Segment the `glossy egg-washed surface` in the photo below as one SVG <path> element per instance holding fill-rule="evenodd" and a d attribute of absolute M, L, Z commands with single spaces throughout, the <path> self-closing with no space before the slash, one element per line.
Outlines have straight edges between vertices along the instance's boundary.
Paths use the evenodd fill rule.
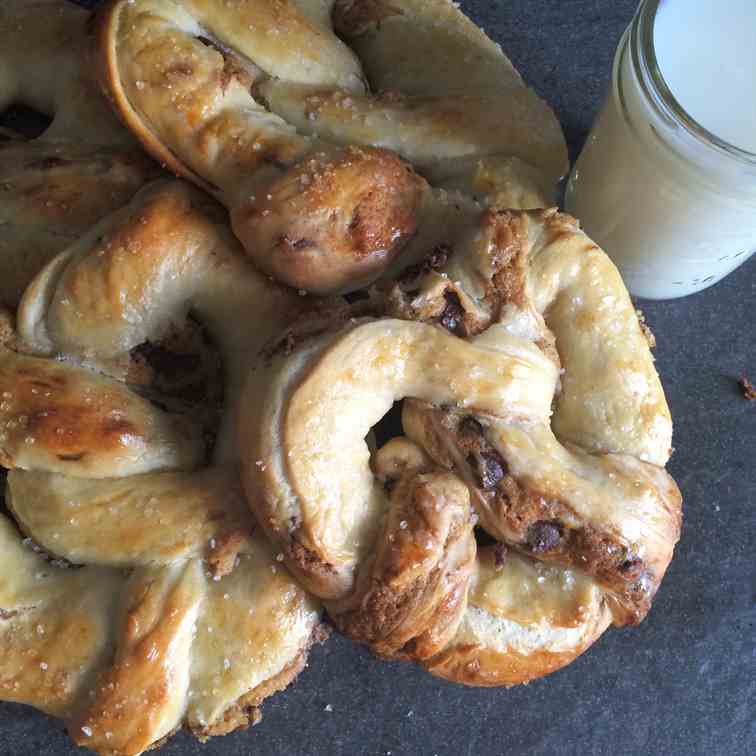
<path fill-rule="evenodd" d="M 17 316 L 17 334 L 7 333 L 0 357 L 0 442 L 3 465 L 9 469 L 5 503 L 28 539 L 22 537 L 3 514 L 1 525 L 3 576 L 0 586 L 0 688 L 5 699 L 32 704 L 63 718 L 74 741 L 102 753 L 140 754 L 184 726 L 201 739 L 229 732 L 256 720 L 261 700 L 291 682 L 304 665 L 309 645 L 318 637 L 319 607 L 279 564 L 256 527 L 241 490 L 234 430 L 237 398 L 246 367 L 262 344 L 299 311 L 300 298 L 264 278 L 246 261 L 211 200 L 187 185 L 170 179 L 145 186 L 129 204 L 100 223 L 42 269 L 24 294 Z M 129 382 L 136 346 L 158 342 L 185 320 L 190 309 L 211 335 L 223 359 L 223 404 L 211 457 L 197 412 L 179 413 L 141 396 Z M 253 331 L 225 329 L 232 319 L 244 324 L 260 319 Z"/>
<path fill-rule="evenodd" d="M 611 618 L 616 625 L 640 622 L 647 613 L 679 539 L 682 500 L 674 480 L 661 467 L 670 454 L 671 421 L 645 335 L 615 268 L 569 217 L 550 211 L 480 213 L 476 225 L 449 244 L 448 260 L 434 253 L 428 263 L 386 285 L 384 306 L 404 318 L 354 318 L 316 333 L 291 333 L 269 361 L 257 364 L 245 389 L 240 425 L 244 484 L 256 514 L 304 585 L 324 600 L 336 626 L 386 657 L 416 659 L 434 673 L 468 684 L 501 685 L 526 681 L 568 663 L 598 637 Z M 544 614 L 519 615 L 507 601 L 491 610 L 503 591 L 473 591 L 467 603 L 475 562 L 472 513 L 465 490 L 455 492 L 444 476 L 449 469 L 467 481 L 480 524 L 494 537 L 534 559 L 592 576 L 598 585 L 584 604 L 575 599 L 576 583 L 565 574 L 561 593 L 547 592 L 545 576 L 521 570 L 502 545 L 498 581 L 545 607 Z M 404 400 L 403 431 L 432 457 L 406 442 L 393 441 L 372 457 L 364 438 L 395 401 Z M 593 300 L 613 303 L 613 308 L 591 308 L 592 325 L 586 334 L 582 321 Z M 594 365 L 591 379 L 578 380 L 586 361 Z M 548 324 L 561 317 L 554 334 Z"/>
<path fill-rule="evenodd" d="M 98 59 L 101 83 L 122 117 L 150 153 L 173 170 L 210 191 L 229 208 L 233 229 L 259 267 L 293 286 L 322 294 L 355 290 L 373 281 L 407 245 L 417 246 L 417 228 L 433 224 L 434 208 L 445 201 L 433 189 L 465 187 L 471 194 L 497 193 L 505 204 L 513 198 L 540 206 L 566 168 L 564 141 L 552 112 L 522 81 L 502 52 L 446 0 L 402 3 L 400 7 L 383 0 L 368 3 L 274 0 L 228 4 L 220 0 L 185 0 L 180 3 L 120 0 L 107 3 L 98 21 Z M 461 54 L 477 72 L 463 81 L 448 60 Z M 407 35 L 415 37 L 410 55 L 399 46 Z M 396 69 L 406 71 L 406 80 L 393 81 Z"/>

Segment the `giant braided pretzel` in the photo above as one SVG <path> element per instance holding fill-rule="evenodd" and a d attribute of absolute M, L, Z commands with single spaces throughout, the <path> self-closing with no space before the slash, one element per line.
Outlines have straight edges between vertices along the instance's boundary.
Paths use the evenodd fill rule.
<path fill-rule="evenodd" d="M 567 166 L 564 141 L 553 113 L 525 86 L 501 50 L 446 0 L 339 2 L 315 0 L 259 0 L 229 4 L 219 0 L 114 0 L 106 4 L 98 22 L 103 85 L 123 119 L 150 153 L 177 173 L 204 187 L 229 207 L 233 229 L 259 267 L 295 287 L 319 293 L 354 290 L 374 280 L 404 248 L 424 249 L 454 221 L 457 190 L 510 207 L 540 207 Z M 332 22 L 357 51 L 360 58 L 332 33 Z"/>
<path fill-rule="evenodd" d="M 17 331 L 0 354 L 0 452 L 8 473 L 7 503 L 24 533 L 73 570 L 28 552 L 9 523 L 2 524 L 4 570 L 0 590 L 0 693 L 66 718 L 76 741 L 106 753 L 140 753 L 184 723 L 201 738 L 245 725 L 260 700 L 295 677 L 318 630 L 317 607 L 283 567 L 325 604 L 334 626 L 384 657 L 415 660 L 434 674 L 470 685 L 513 685 L 548 673 L 574 660 L 610 626 L 640 622 L 648 611 L 679 536 L 681 495 L 664 469 L 671 446 L 671 420 L 647 343 L 617 270 L 569 217 L 543 208 L 566 165 L 564 142 L 553 114 L 524 86 L 504 54 L 447 0 L 109 0 L 96 21 L 99 77 L 121 117 L 152 156 L 225 203 L 243 249 L 263 271 L 298 289 L 320 294 L 353 291 L 380 279 L 364 303 L 317 302 L 273 284 L 250 267 L 213 202 L 178 182 L 154 184 L 55 258 L 29 285 L 18 310 Z M 163 394 L 167 378 L 143 369 L 144 344 L 170 343 L 190 312 L 209 332 L 224 358 L 223 412 L 208 464 L 212 416 Z M 405 434 L 372 451 L 370 429 L 401 398 Z M 275 547 L 270 552 L 255 528 L 249 507 Z M 482 530 L 498 543 L 478 546 Z"/>
<path fill-rule="evenodd" d="M 131 135 L 115 120 L 90 75 L 86 41 L 87 11 L 60 0 L 5 0 L 0 6 L 0 113 L 11 105 L 25 105 L 53 118 L 51 124 L 40 137 L 32 140 L 13 138 L 0 145 L 0 303 L 14 307 L 31 279 L 52 257 L 74 241 L 95 222 L 126 203 L 141 185 L 156 175 L 159 169 L 141 153 Z"/>
<path fill-rule="evenodd" d="M 299 297 L 269 282 L 249 266 L 209 198 L 176 182 L 148 185 L 123 209 L 96 226 L 76 244 L 59 255 L 37 276 L 25 295 L 18 312 L 18 337 L 0 357 L 0 447 L 3 465 L 9 468 L 6 502 L 24 531 L 49 553 L 85 568 L 65 570 L 28 551 L 5 519 L 1 527 L 3 570 L 0 585 L 0 686 L 4 698 L 29 703 L 66 719 L 74 741 L 105 753 L 141 753 L 185 723 L 201 739 L 246 725 L 262 699 L 286 685 L 302 669 L 309 644 L 318 632 L 318 609 L 278 562 L 256 528 L 240 488 L 234 427 L 235 403 L 248 362 L 258 347 L 301 308 Z M 189 308 L 213 336 L 224 358 L 224 410 L 209 463 L 202 425 L 189 416 L 162 409 L 126 384 L 134 346 L 157 341 L 184 319 Z"/>

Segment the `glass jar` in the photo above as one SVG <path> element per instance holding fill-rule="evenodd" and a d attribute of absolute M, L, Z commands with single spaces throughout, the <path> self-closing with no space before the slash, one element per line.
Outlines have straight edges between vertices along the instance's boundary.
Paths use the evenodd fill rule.
<path fill-rule="evenodd" d="M 661 0 L 644 0 L 621 40 L 614 61 L 611 90 L 571 176 L 566 193 L 566 210 L 580 219 L 585 230 L 614 259 L 632 295 L 653 299 L 669 299 L 691 294 L 713 285 L 748 259 L 756 250 L 756 155 L 719 139 L 696 122 L 682 107 L 670 91 L 659 68 L 654 45 L 654 27 Z M 700 46 L 700 55 L 713 54 L 708 46 Z"/>

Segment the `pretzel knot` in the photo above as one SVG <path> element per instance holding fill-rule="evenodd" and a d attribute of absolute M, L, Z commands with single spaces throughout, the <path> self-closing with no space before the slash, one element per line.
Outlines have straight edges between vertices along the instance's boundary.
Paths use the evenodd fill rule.
<path fill-rule="evenodd" d="M 260 520 L 304 585 L 324 599 L 335 625 L 387 657 L 416 659 L 434 674 L 475 685 L 513 684 L 537 677 L 566 664 L 591 644 L 612 621 L 619 626 L 644 618 L 679 538 L 681 496 L 663 466 L 670 453 L 671 421 L 645 337 L 615 267 L 569 217 L 554 212 L 486 212 L 442 254 L 437 251 L 382 292 L 389 317 L 355 319 L 292 342 L 255 367 L 243 398 L 241 428 L 244 485 Z M 396 401 L 404 399 L 404 438 L 391 441 L 371 458 L 365 436 Z M 500 545 L 476 550 L 475 519 Z"/>
<path fill-rule="evenodd" d="M 465 198 L 512 207 L 542 207 L 567 165 L 564 141 L 553 113 L 523 83 L 499 48 L 446 0 L 300 3 L 289 0 L 259 0 L 230 4 L 220 0 L 184 0 L 166 3 L 153 0 L 110 0 L 98 18 L 101 82 L 121 117 L 151 154 L 178 174 L 209 190 L 230 209 L 233 230 L 262 270 L 297 288 L 322 294 L 355 290 L 375 280 L 402 250 L 427 247 L 427 237 L 442 234 L 460 201 L 447 190 L 463 190 Z M 352 49 L 334 35 L 333 22 Z"/>
<path fill-rule="evenodd" d="M 9 469 L 6 501 L 24 532 L 58 561 L 47 563 L 22 543 L 7 519 L 0 522 L 0 676 L 4 698 L 33 704 L 64 718 L 75 741 L 103 753 L 141 753 L 185 723 L 199 738 L 226 733 L 255 720 L 261 699 L 285 686 L 303 667 L 307 650 L 319 631 L 318 607 L 290 577 L 255 528 L 239 484 L 234 406 L 248 362 L 265 341 L 301 309 L 300 300 L 252 270 L 207 197 L 177 182 L 161 182 L 144 188 L 127 207 L 105 220 L 50 263 L 28 288 L 18 312 L 18 335 L 0 354 L 0 455 Z M 176 334 L 196 346 L 186 319 L 188 313 L 203 326 L 223 357 L 222 405 L 212 454 L 206 441 L 216 425 L 206 420 L 213 395 L 199 386 L 176 384 L 170 372 L 161 375 L 161 361 L 181 367 L 189 359 L 200 374 L 201 349 L 190 350 Z M 207 369 L 208 386 L 220 372 Z M 86 566 L 63 570 L 61 563 Z"/>

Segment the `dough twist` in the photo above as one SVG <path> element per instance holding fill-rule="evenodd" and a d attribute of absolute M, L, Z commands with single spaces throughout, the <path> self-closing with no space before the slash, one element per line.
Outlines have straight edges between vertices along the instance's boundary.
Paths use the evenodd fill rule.
<path fill-rule="evenodd" d="M 100 13 L 99 32 L 103 86 L 121 116 L 146 149 L 174 171 L 204 187 L 228 206 L 234 231 L 261 268 L 294 287 L 320 293 L 351 291 L 372 282 L 407 245 L 424 245 L 424 235 L 437 233 L 437 226 L 452 223 L 457 198 L 447 190 L 465 190 L 468 204 L 475 198 L 509 206 L 540 207 L 567 166 L 564 141 L 554 115 L 523 83 L 501 51 L 448 2 L 335 3 L 304 0 L 251 0 L 230 5 L 218 0 L 111 0 Z M 446 58 L 465 48 L 465 58 L 482 69 L 465 90 Z M 332 14 L 342 34 L 355 45 L 360 59 L 332 32 Z M 396 39 L 408 42 L 402 52 L 394 57 Z M 391 77 L 390 68 L 406 70 L 404 77 Z"/>
<path fill-rule="evenodd" d="M 5 519 L 0 526 L 3 566 L 0 590 L 0 692 L 5 699 L 28 703 L 65 718 L 74 741 L 102 753 L 139 754 L 184 724 L 200 738 L 226 733 L 255 720 L 261 699 L 287 685 L 303 667 L 308 647 L 319 632 L 319 608 L 290 577 L 256 529 L 240 488 L 234 427 L 236 398 L 250 359 L 264 342 L 302 308 L 301 299 L 268 282 L 247 263 L 211 200 L 178 182 L 160 182 L 144 188 L 129 205 L 98 224 L 74 246 L 61 253 L 37 277 L 24 296 L 18 315 L 19 336 L 0 353 L 0 454 L 8 472 L 7 503 L 29 540 L 79 569 L 65 569 L 32 553 Z M 224 398 L 220 426 L 210 462 L 198 411 L 180 415 L 146 387 L 140 396 L 130 384 L 136 346 L 160 342 L 168 331 L 181 327 L 189 312 L 203 324 L 223 354 Z"/>

